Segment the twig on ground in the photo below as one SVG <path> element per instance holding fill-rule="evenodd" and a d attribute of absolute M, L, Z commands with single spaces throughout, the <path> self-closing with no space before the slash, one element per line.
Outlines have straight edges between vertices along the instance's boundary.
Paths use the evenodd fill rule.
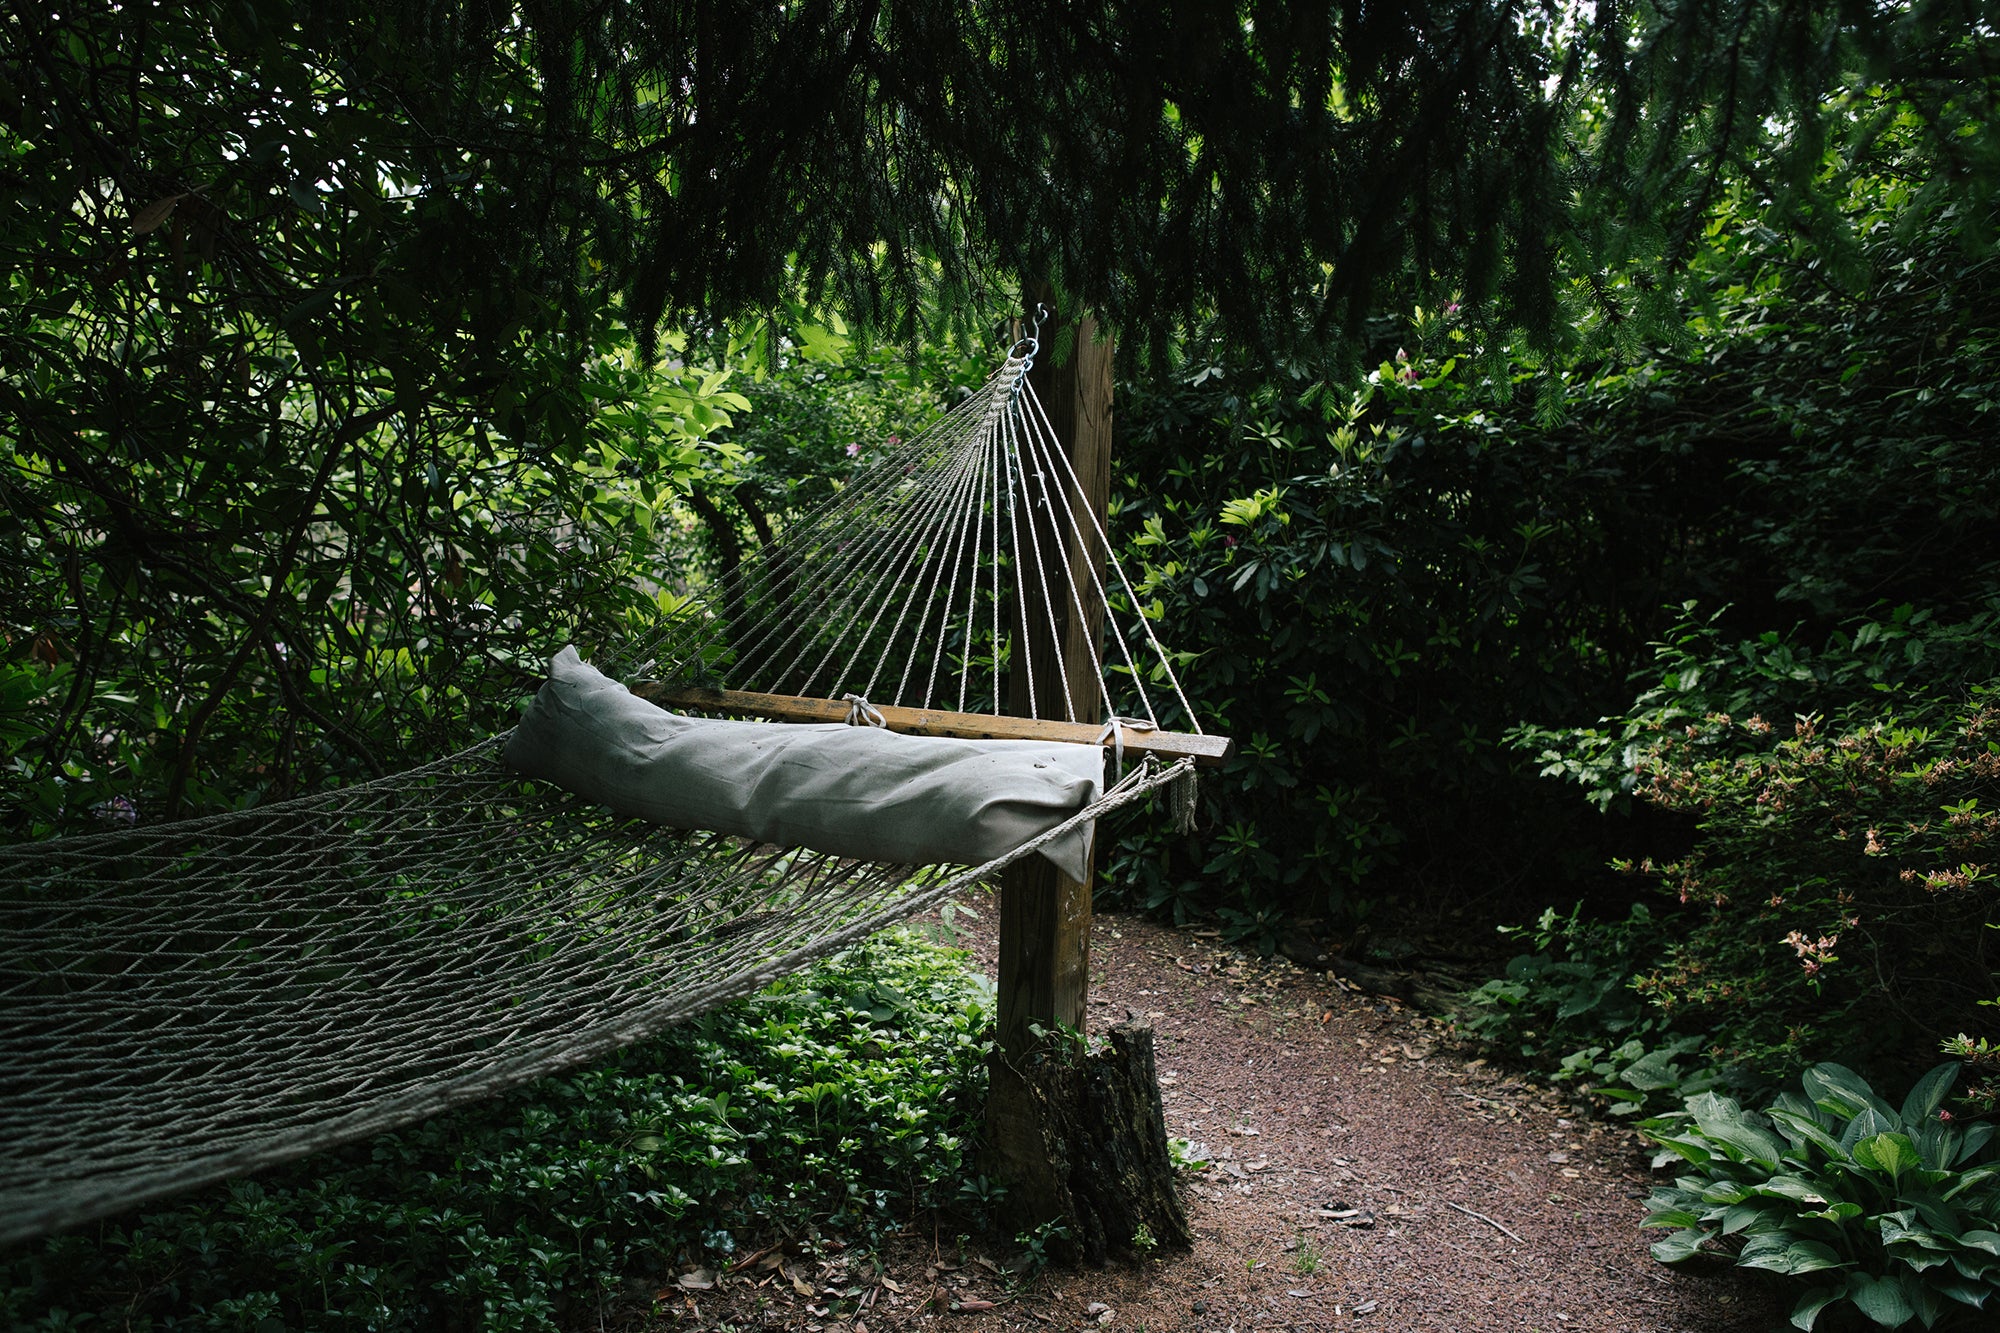
<path fill-rule="evenodd" d="M 1526 1244 L 1524 1239 L 1505 1225 L 1486 1215 L 1453 1202 L 1447 1201 L 1447 1206 L 1488 1225 L 1520 1243 Z"/>

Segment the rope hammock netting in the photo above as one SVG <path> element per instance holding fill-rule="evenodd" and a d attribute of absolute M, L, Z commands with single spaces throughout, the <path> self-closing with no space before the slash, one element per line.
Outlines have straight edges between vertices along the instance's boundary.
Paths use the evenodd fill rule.
<path fill-rule="evenodd" d="M 505 735 L 410 772 L 265 808 L 0 849 L 0 1243 L 19 1240 L 426 1117 L 592 1059 L 724 1003 L 1088 829 L 1092 821 L 1173 782 L 1179 804 L 1191 802 L 1193 761 L 1223 752 L 1201 731 L 1026 378 L 1035 345 L 1026 339 L 977 393 L 868 469 L 645 642 L 621 654 L 638 695 L 681 711 L 869 723 L 950 736 L 1023 734 L 1004 708 L 1010 669 L 1032 681 L 1036 655 L 1061 641 L 1053 607 L 1106 606 L 1099 698 L 1113 725 L 1074 715 L 1069 691 L 1028 701 L 1027 714 L 1073 724 L 1058 737 L 1116 749 L 1114 780 L 1019 844 L 976 865 L 901 863 L 632 818 L 508 766 Z"/>

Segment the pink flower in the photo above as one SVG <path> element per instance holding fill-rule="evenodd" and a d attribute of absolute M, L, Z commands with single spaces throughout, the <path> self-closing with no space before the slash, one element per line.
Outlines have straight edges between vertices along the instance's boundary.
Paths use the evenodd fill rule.
<path fill-rule="evenodd" d="M 886 443 L 890 446 L 897 446 L 902 442 L 900 436 L 891 434 L 887 439 Z"/>
<path fill-rule="evenodd" d="M 858 458 L 861 451 L 861 447 L 858 442 L 851 442 L 845 446 L 846 455 L 850 458 Z"/>

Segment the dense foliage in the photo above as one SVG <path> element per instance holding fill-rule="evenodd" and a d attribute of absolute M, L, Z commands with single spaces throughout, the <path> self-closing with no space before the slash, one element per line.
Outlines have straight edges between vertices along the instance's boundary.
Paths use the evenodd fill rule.
<path fill-rule="evenodd" d="M 989 1191 L 971 1172 L 971 1147 L 983 1094 L 991 997 L 956 954 L 901 931 L 880 938 L 591 1070 L 550 1078 L 491 1102 L 12 1252 L 0 1265 L 0 1322 L 11 1328 L 240 1330 L 273 1326 L 313 1329 L 571 1328 L 631 1299 L 628 1280 L 665 1285 L 684 1258 L 722 1264 L 745 1244 L 828 1229 L 862 1241 L 918 1211 L 977 1201 Z"/>
<path fill-rule="evenodd" d="M 1105 898 L 1200 917 L 1268 949 L 1295 917 L 1347 919 L 1419 889 L 1561 905 L 1482 997 L 1481 1032 L 1632 1111 L 1719 1081 L 1769 1083 L 1835 1052 L 1881 1075 L 1964 1030 L 1954 1050 L 1997 1065 L 1991 935 L 2000 493 L 1994 5 L 1681 0 L 1622 5 L 1014 5 L 346 3 L 0 6 L 0 579 L 0 837 L 20 838 L 270 800 L 424 759 L 496 729 L 562 641 L 610 649 L 838 483 L 844 467 L 954 395 L 965 366 L 925 334 L 980 329 L 1024 277 L 1106 314 L 1145 369 L 1121 390 L 1116 535 L 1206 720 L 1243 746 L 1207 794 L 1199 836 L 1133 826 L 1107 859 Z M 696 1157 L 706 1211 L 867 1222 L 879 1187 L 934 1203 L 959 1159 L 867 1125 L 786 1139 L 859 1071 L 789 1084 L 759 1062 L 835 1058 L 779 1025 L 722 1054 L 674 1048 L 722 1072 L 671 1090 L 653 1051 L 512 1099 L 515 1128 L 470 1114 L 70 1245 L 78 1293 L 132 1292 L 205 1321 L 557 1317 L 628 1265 L 704 1239 L 666 1187 L 627 1188 L 662 1153 Z M 718 1079 L 799 1111 L 758 1159 L 716 1116 Z M 823 1171 L 850 1194 L 779 1198 L 782 1173 Z M 643 1136 L 671 1112 L 696 1139 Z"/>
<path fill-rule="evenodd" d="M 2000 477 L 1987 440 L 1995 417 L 1995 267 L 1955 220 L 1929 212 L 1903 171 L 1861 175 L 1852 154 L 1829 150 L 1830 172 L 1851 174 L 1844 221 L 1859 237 L 1856 288 L 1831 280 L 1819 241 L 1777 229 L 1778 208 L 1745 188 L 1717 213 L 1696 267 L 1707 286 L 1676 337 L 1622 354 L 1573 361 L 1487 347 L 1452 304 L 1385 331 L 1380 369 L 1353 392 L 1303 370 L 1263 376 L 1217 352 L 1162 389 L 1137 386 L 1126 401 L 1126 518 L 1154 611 L 1192 647 L 1191 688 L 1245 744 L 1231 784 L 1210 787 L 1211 837 L 1202 845 L 1156 834 L 1128 843 L 1118 871 L 1139 901 L 1182 912 L 1219 911 L 1227 929 L 1269 945 L 1284 917 L 1364 911 L 1390 878 L 1492 892 L 1553 879 L 1597 899 L 1570 937 L 1595 953 L 1521 962 L 1502 1007 L 1530 1000 L 1508 1038 L 1586 1068 L 1628 1048 L 1642 1019 L 1669 1045 L 1707 1037 L 1715 1025 L 1674 1004 L 1663 954 L 1734 944 L 1736 971 L 1712 979 L 1760 1031 L 1732 1031 L 1715 1053 L 1777 1076 L 1802 1052 L 1868 1058 L 1846 1043 L 1865 1026 L 1885 1050 L 1896 1040 L 1866 999 L 1976 1028 L 1987 996 L 1982 931 L 1954 933 L 1956 963 L 1928 973 L 1928 927 L 1978 918 L 1979 894 L 1932 896 L 1864 916 L 1893 934 L 1842 973 L 1856 982 L 1887 956 L 1893 981 L 1845 996 L 1798 972 L 1787 934 L 1815 942 L 1837 932 L 1832 920 L 1751 921 L 1775 891 L 1796 911 L 1874 892 L 1881 862 L 1856 860 L 1831 878 L 1806 850 L 1819 809 L 1794 817 L 1794 842 L 1773 841 L 1748 771 L 1701 770 L 1702 791 L 1663 801 L 1671 780 L 1634 794 L 1634 762 L 1666 770 L 1695 755 L 1659 729 L 1722 713 L 1770 720 L 1772 747 L 1792 736 L 1794 714 L 1881 738 L 1915 727 L 1941 756 L 1976 713 L 1969 691 L 1991 677 Z M 1882 783 L 1820 831 L 1924 822 L 1924 801 L 1989 801 L 1968 749 L 1946 790 L 1905 775 L 1891 741 L 1875 748 Z M 1698 837 L 1735 890 L 1656 901 L 1643 923 L 1619 922 L 1634 894 L 1592 877 L 1604 858 L 1680 865 Z M 1611 999 L 1562 1015 L 1575 1045 L 1546 1048 L 1579 968 L 1608 977 Z M 1581 779 L 1612 818 L 1593 822 L 1536 771 Z M 1921 877 L 1945 868 L 1943 844 L 1903 849 Z M 1657 973 L 1644 1015 L 1624 1015 L 1627 983 Z M 1904 144 L 1906 171 L 1927 166 L 1919 146 Z M 1779 748 L 1769 764 L 1820 762 Z M 1800 1003 L 1763 1009 L 1774 986 Z"/>

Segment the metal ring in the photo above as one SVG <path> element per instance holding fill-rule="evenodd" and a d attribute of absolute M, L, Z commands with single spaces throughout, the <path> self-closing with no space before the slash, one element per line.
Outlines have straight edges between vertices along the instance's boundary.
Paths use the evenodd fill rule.
<path fill-rule="evenodd" d="M 1039 340 L 1032 336 L 1023 336 L 1014 343 L 1008 354 L 1008 359 L 1023 359 L 1032 360 L 1039 350 Z M 1024 353 L 1021 349 L 1024 345 L 1027 349 Z"/>

